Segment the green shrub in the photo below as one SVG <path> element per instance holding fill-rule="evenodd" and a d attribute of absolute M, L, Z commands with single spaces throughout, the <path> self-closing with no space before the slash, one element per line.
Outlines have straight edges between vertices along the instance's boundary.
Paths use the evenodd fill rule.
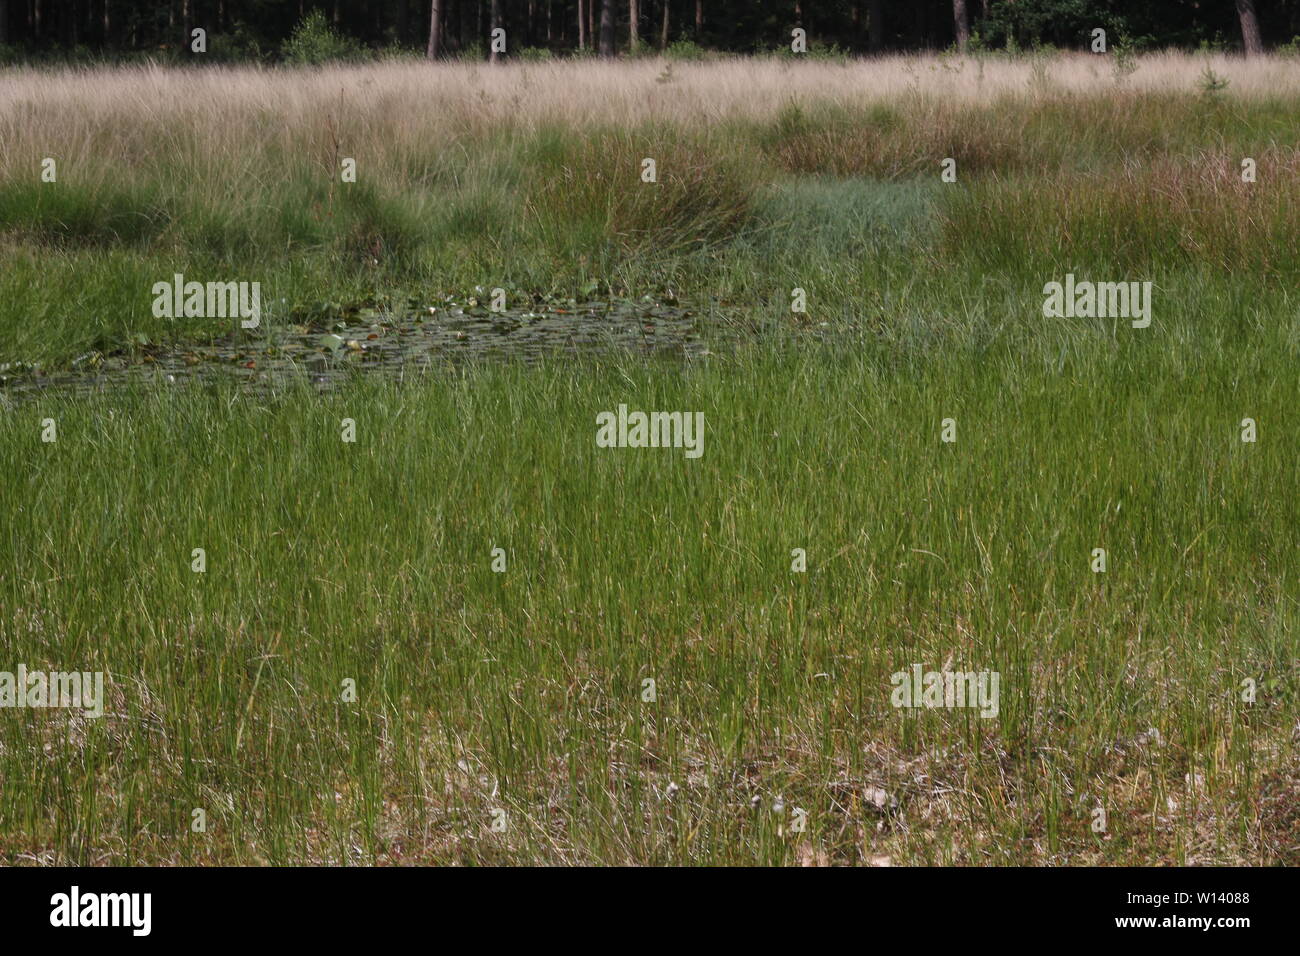
<path fill-rule="evenodd" d="M 706 50 L 692 40 L 680 39 L 669 44 L 663 54 L 670 59 L 686 61 L 698 61 L 706 58 Z"/>
<path fill-rule="evenodd" d="M 323 13 L 314 10 L 300 21 L 287 41 L 282 45 L 281 55 L 286 62 L 297 65 L 316 65 L 328 62 L 360 59 L 365 51 L 358 42 L 335 32 L 330 26 Z"/>
<path fill-rule="evenodd" d="M 1229 80 L 1216 74 L 1207 63 L 1197 83 L 1203 95 L 1211 96 L 1225 90 L 1229 85 Z"/>

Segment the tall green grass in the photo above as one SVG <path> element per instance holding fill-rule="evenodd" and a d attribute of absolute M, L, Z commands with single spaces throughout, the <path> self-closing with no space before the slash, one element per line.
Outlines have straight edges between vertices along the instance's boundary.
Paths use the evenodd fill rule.
<path fill-rule="evenodd" d="M 318 303 L 499 285 L 516 292 L 676 293 L 706 317 L 754 330 L 734 351 L 673 363 L 629 357 L 443 368 L 403 384 L 364 376 L 326 395 L 293 387 L 270 395 L 170 386 L 77 398 L 55 391 L 6 402 L 0 418 L 0 475 L 8 504 L 0 534 L 0 666 L 106 671 L 108 714 L 95 722 L 61 710 L 0 711 L 0 860 L 16 863 L 829 863 L 1297 863 L 1297 488 L 1293 428 L 1300 321 L 1295 304 L 1295 102 L 1119 92 L 1090 99 L 1053 92 L 970 105 L 910 94 L 886 108 L 796 101 L 762 121 L 735 116 L 713 124 L 473 126 L 437 149 L 394 143 L 382 172 L 354 186 L 331 181 L 328 138 L 292 152 L 271 134 L 230 169 L 206 165 L 182 129 L 174 153 L 137 153 L 129 176 L 102 167 L 49 184 L 0 183 L 0 357 L 60 365 L 87 349 L 218 334 L 201 320 L 153 320 L 148 287 L 171 277 L 261 280 L 276 322 Z M 1042 285 L 1071 271 L 1093 280 L 1154 282 L 1153 322 L 1042 318 Z M 890 675 L 914 666 L 1000 672 L 999 714 L 892 708 Z M 705 412 L 705 454 L 595 447 L 595 414 L 618 407 Z M 1259 182 L 1240 183 L 1241 157 L 1259 159 Z M 958 158 L 958 183 L 939 182 L 941 157 Z M 657 159 L 659 184 L 638 181 L 645 156 Z M 808 292 L 808 314 L 789 312 L 794 287 Z M 809 812 L 807 833 L 791 832 L 791 807 Z M 808 572 L 791 572 L 794 548 L 807 549 Z M 341 441 L 342 419 L 356 420 L 357 443 Z M 1257 422 L 1258 442 L 1241 441 L 1243 418 Z M 191 571 L 192 549 L 206 550 L 207 572 Z"/>
<path fill-rule="evenodd" d="M 680 368 L 640 363 L 461 368 L 406 387 L 366 380 L 327 398 L 301 391 L 263 400 L 198 391 L 126 393 L 90 401 L 48 396 L 4 416 L 0 471 L 14 505 L 0 549 L 3 646 L 30 666 L 108 671 L 109 715 L 95 723 L 58 711 L 10 713 L 0 725 L 0 826 L 8 861 L 441 862 L 859 862 L 886 854 L 899 863 L 1294 861 L 1295 830 L 1267 794 L 1296 795 L 1295 551 L 1300 502 L 1287 423 L 1295 387 L 1267 371 L 1297 348 L 1276 329 L 1258 329 L 1208 353 L 1098 327 L 1086 348 L 1062 339 L 1055 363 L 1007 348 L 902 349 L 882 340 L 780 353 L 767 348 Z M 1001 672 L 1001 714 L 989 721 L 963 711 L 898 712 L 889 705 L 889 675 L 915 664 Z M 618 407 L 704 411 L 705 454 L 594 447 L 595 412 Z M 776 795 L 810 812 L 809 832 L 796 836 L 769 809 Z M 877 787 L 901 804 L 882 815 L 867 793 Z M 210 832 L 189 832 L 192 809 L 208 810 Z M 1088 829 L 1097 805 L 1110 815 L 1104 837 Z M 1245 416 L 1260 423 L 1257 444 L 1239 440 Z M 808 573 L 791 573 L 791 549 L 807 549 Z M 957 443 L 939 442 L 941 419 L 957 420 Z M 58 422 L 58 442 L 40 443 L 40 421 Z M 1239 699 L 1245 677 L 1261 687 L 1253 706 Z M 206 549 L 207 573 L 191 571 L 191 550 Z M 509 813 L 506 833 L 489 830 L 495 808 Z M 357 420 L 357 443 L 340 440 L 345 417 Z M 1090 569 L 1096 547 L 1109 552 L 1104 575 Z M 506 572 L 491 570 L 494 547 L 506 549 Z M 341 700 L 344 678 L 356 680 L 356 703 Z M 658 701 L 641 701 L 644 679 L 656 681 Z M 1154 726 L 1160 746 L 1130 743 Z"/>

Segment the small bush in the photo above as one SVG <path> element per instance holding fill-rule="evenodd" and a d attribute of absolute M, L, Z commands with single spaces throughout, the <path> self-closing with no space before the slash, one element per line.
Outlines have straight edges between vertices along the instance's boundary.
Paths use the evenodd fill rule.
<path fill-rule="evenodd" d="M 669 44 L 664 53 L 667 58 L 682 61 L 696 61 L 706 59 L 706 50 L 691 40 L 679 39 Z"/>
<path fill-rule="evenodd" d="M 1225 90 L 1229 85 L 1229 80 L 1216 74 L 1207 64 L 1200 76 L 1198 83 L 1201 92 L 1208 97 Z"/>
<path fill-rule="evenodd" d="M 296 26 L 291 36 L 282 46 L 281 54 L 285 62 L 297 65 L 317 65 L 329 62 L 355 60 L 362 58 L 364 51 L 359 42 L 334 32 L 323 13 L 314 10 Z"/>

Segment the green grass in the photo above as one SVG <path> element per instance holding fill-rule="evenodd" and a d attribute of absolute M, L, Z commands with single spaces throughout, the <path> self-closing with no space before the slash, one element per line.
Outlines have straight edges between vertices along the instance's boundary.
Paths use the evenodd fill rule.
<path fill-rule="evenodd" d="M 685 368 L 638 363 L 471 368 L 406 387 L 367 381 L 325 399 L 297 392 L 261 401 L 200 392 L 124 394 L 93 402 L 44 398 L 4 417 L 0 469 L 14 506 L 0 550 L 4 642 L 30 665 L 107 671 L 111 712 L 98 723 L 29 710 L 0 724 L 7 780 L 0 803 L 6 858 L 45 853 L 66 861 L 793 862 L 809 851 L 843 863 L 889 854 L 896 863 L 1295 861 L 1295 753 L 1288 740 L 1296 702 L 1294 553 L 1300 498 L 1287 422 L 1295 390 L 1266 370 L 1296 347 L 1273 329 L 1244 334 L 1233 349 L 1188 354 L 1161 337 L 1095 328 L 1085 348 L 1065 342 L 1053 364 L 1005 349 L 902 350 L 872 338 L 853 348 L 756 351 Z M 899 712 L 888 705 L 891 672 L 945 664 L 1002 674 L 1001 714 L 987 722 L 962 711 Z M 594 447 L 594 414 L 618 406 L 705 412 L 705 455 Z M 749 805 L 778 795 L 810 812 L 808 833 L 779 835 L 772 813 Z M 862 797 L 873 785 L 902 801 L 882 828 Z M 1108 748 L 1154 725 L 1164 745 L 1120 754 Z M 1104 841 L 1088 830 L 1094 805 L 1110 814 Z M 187 832 L 194 807 L 209 809 L 210 832 Z M 1259 422 L 1259 443 L 1239 441 L 1244 416 Z M 488 831 L 494 807 L 511 814 L 506 834 Z M 1254 706 L 1238 700 L 1246 676 L 1262 688 Z M 57 420 L 58 442 L 40 443 L 40 419 Z M 944 417 L 957 419 L 957 443 L 938 441 Z M 794 547 L 807 549 L 808 573 L 790 573 Z M 1092 548 L 1108 550 L 1107 573 L 1090 571 Z M 341 418 L 357 420 L 358 442 L 341 442 Z M 491 548 L 507 549 L 506 573 L 491 571 Z M 194 547 L 206 549 L 207 573 L 189 570 Z M 657 681 L 657 703 L 639 699 L 645 677 Z M 343 678 L 356 680 L 357 702 L 340 701 Z"/>
<path fill-rule="evenodd" d="M 523 293 L 571 295 L 595 282 L 607 294 L 641 295 L 670 289 L 752 310 L 789 297 L 790 288 L 816 286 L 822 311 L 861 318 L 878 308 L 885 273 L 924 277 L 883 309 L 885 324 L 907 324 L 916 313 L 967 305 L 970 273 L 994 273 L 997 286 L 1040 285 L 1049 268 L 1211 271 L 1211 280 L 1238 286 L 1250 272 L 1293 288 L 1299 271 L 1294 238 L 1300 222 L 1293 186 L 1298 171 L 1295 102 L 1209 99 L 1193 94 L 1127 94 L 1089 98 L 1065 93 L 958 106 L 918 95 L 891 105 L 792 104 L 766 122 L 654 123 L 630 127 L 487 127 L 434 147 L 394 143 L 356 184 L 332 181 L 330 150 L 315 140 L 294 151 L 276 138 L 220 161 L 207 154 L 201 135 L 171 130 L 174 152 L 145 149 L 129 126 L 114 133 L 132 151 L 130 168 L 104 167 L 90 154 L 64 160 L 58 183 L 12 180 L 0 186 L 0 358 L 55 369 L 90 350 L 113 351 L 141 341 L 169 343 L 226 332 L 207 321 L 154 318 L 150 288 L 178 271 L 200 280 L 260 281 L 271 322 L 301 319 L 327 303 L 354 303 L 399 291 L 421 297 L 499 286 Z M 1259 183 L 1239 183 L 1239 161 L 1248 154 L 1259 162 Z M 642 185 L 636 175 L 643 157 L 656 157 L 660 182 Z M 959 183 L 940 184 L 938 160 L 957 158 Z"/>
<path fill-rule="evenodd" d="M 325 396 L 294 387 L 269 396 L 174 386 L 78 398 L 55 392 L 6 403 L 0 418 L 0 474 L 7 505 L 0 533 L 0 668 L 105 670 L 110 701 L 100 721 L 59 710 L 0 712 L 0 862 L 664 863 L 1131 864 L 1300 862 L 1296 547 L 1300 508 L 1293 425 L 1299 348 L 1293 102 L 1118 94 L 1093 102 L 1062 96 L 953 109 L 918 97 L 864 111 L 807 103 L 760 123 L 675 128 L 503 131 L 403 161 L 385 187 L 330 187 L 299 157 L 279 180 L 254 175 L 235 203 L 229 179 L 182 177 L 168 160 L 115 187 L 0 186 L 0 358 L 59 367 L 84 351 L 214 334 L 202 320 L 153 320 L 145 291 L 169 276 L 260 279 L 283 321 L 319 303 L 503 285 L 516 292 L 676 293 L 760 332 L 735 350 L 681 363 L 621 358 L 449 367 L 404 385 L 364 376 Z M 1065 274 L 1155 283 L 1154 322 L 1042 318 L 1042 284 Z M 1000 713 L 892 708 L 890 675 L 918 665 L 1000 673 Z M 595 447 L 595 415 L 619 406 L 706 414 L 705 454 Z M 659 156 L 660 187 L 626 185 L 642 155 Z M 1239 183 L 1240 155 L 1260 158 L 1260 183 Z M 940 156 L 959 157 L 959 183 L 939 182 Z M 792 288 L 808 290 L 809 315 L 790 316 Z M 807 832 L 790 832 L 791 807 L 808 811 Z M 807 549 L 808 572 L 791 572 L 793 548 Z M 269 145 L 246 169 L 283 161 Z M 190 831 L 193 809 L 207 811 L 208 832 Z M 957 442 L 940 442 L 943 419 L 956 419 Z M 191 572 L 192 549 L 206 549 L 206 573 Z M 341 419 L 356 420 L 357 442 L 341 441 Z M 1093 548 L 1107 550 L 1106 573 L 1091 571 Z M 1258 442 L 1240 440 L 1245 417 L 1258 423 Z"/>

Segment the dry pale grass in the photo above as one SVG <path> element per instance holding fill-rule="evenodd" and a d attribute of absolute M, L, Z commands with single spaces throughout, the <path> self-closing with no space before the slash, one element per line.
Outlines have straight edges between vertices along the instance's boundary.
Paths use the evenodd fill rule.
<path fill-rule="evenodd" d="M 611 63 L 584 61 L 502 65 L 402 62 L 293 71 L 252 68 L 177 69 L 149 67 L 43 70 L 20 68 L 0 71 L 0 177 L 27 170 L 33 158 L 56 154 L 138 164 L 182 154 L 216 164 L 236 163 L 250 148 L 301 153 L 304 142 L 329 147 L 329 129 L 343 130 L 351 143 L 389 154 L 416 147 L 463 148 L 472 139 L 510 128 L 526 131 L 544 125 L 631 124 L 660 121 L 702 125 L 769 118 L 791 103 L 827 102 L 852 107 L 917 98 L 954 104 L 991 102 L 1006 97 L 1031 100 L 1068 93 L 1101 95 L 1118 91 L 1195 92 L 1206 67 L 1230 81 L 1225 96 L 1256 99 L 1300 95 L 1300 59 L 1161 54 L 1134 57 L 1132 73 L 1116 69 L 1114 57 L 1077 53 L 1019 59 L 906 56 L 840 62 L 742 58 L 693 63 L 641 60 Z"/>

